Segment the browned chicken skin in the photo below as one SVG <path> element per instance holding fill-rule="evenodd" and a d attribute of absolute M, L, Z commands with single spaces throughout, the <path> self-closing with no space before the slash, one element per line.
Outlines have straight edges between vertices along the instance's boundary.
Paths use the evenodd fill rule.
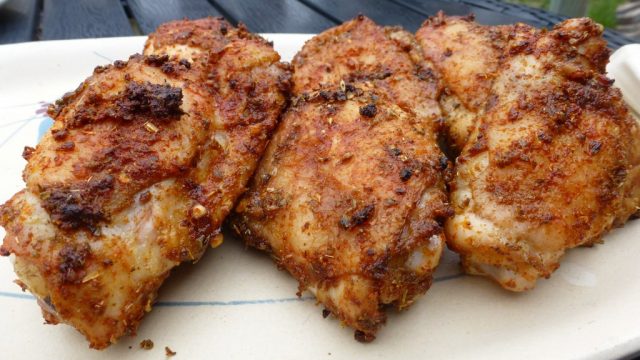
<path fill-rule="evenodd" d="M 426 22 L 417 34 L 426 57 L 434 63 L 447 88 L 440 100 L 445 113 L 451 142 L 462 151 L 456 162 L 456 173 L 450 187 L 455 216 L 447 221 L 446 232 L 449 246 L 461 255 L 463 266 L 468 273 L 490 276 L 508 290 L 520 291 L 532 288 L 538 278 L 550 276 L 567 248 L 598 243 L 612 227 L 623 225 L 640 206 L 640 132 L 638 124 L 629 114 L 618 91 L 604 73 L 609 53 L 601 36 L 602 27 L 588 19 L 569 19 L 549 31 L 541 31 L 522 24 L 503 27 L 480 26 L 468 18 L 447 17 L 440 14 Z"/>
<path fill-rule="evenodd" d="M 250 245 L 270 252 L 278 265 L 288 270 L 300 283 L 300 290 L 310 290 L 325 307 L 347 325 L 356 329 L 356 339 L 369 342 L 385 319 L 383 308 L 387 303 L 401 309 L 406 307 L 431 286 L 432 273 L 439 260 L 444 244 L 442 222 L 452 213 L 446 202 L 443 175 L 449 164 L 436 145 L 436 125 L 440 115 L 437 103 L 438 83 L 429 66 L 424 62 L 413 36 L 399 29 L 379 27 L 367 18 L 361 17 L 327 31 L 309 40 L 293 60 L 295 96 L 268 148 L 248 191 L 238 205 L 232 223 L 238 234 Z"/>
<path fill-rule="evenodd" d="M 151 309 L 158 289 L 172 268 L 184 261 L 197 261 L 209 244 L 216 245 L 221 241 L 220 226 L 251 175 L 284 106 L 290 77 L 287 67 L 278 62 L 279 56 L 266 41 L 242 29 L 234 28 L 224 20 L 210 18 L 194 21 L 179 21 L 162 25 L 147 41 L 144 54 L 97 69 L 78 88 L 51 107 L 49 113 L 56 122 L 35 149 L 27 148 L 23 156 L 29 161 L 23 175 L 27 187 L 1 207 L 0 222 L 7 232 L 1 251 L 3 255 L 14 255 L 18 282 L 37 297 L 47 323 L 69 323 L 86 336 L 93 348 L 103 349 L 127 333 L 134 334 L 143 315 Z"/>
<path fill-rule="evenodd" d="M 423 50 L 426 59 L 432 62 L 442 80 L 444 90 L 439 99 L 445 119 L 446 132 L 451 140 L 450 144 L 454 153 L 458 154 L 465 144 L 475 125 L 476 116 L 484 107 L 491 92 L 491 85 L 498 69 L 510 26 L 483 26 L 474 22 L 468 17 L 445 17 L 441 12 L 439 16 L 432 18 L 417 32 L 416 36 Z"/>

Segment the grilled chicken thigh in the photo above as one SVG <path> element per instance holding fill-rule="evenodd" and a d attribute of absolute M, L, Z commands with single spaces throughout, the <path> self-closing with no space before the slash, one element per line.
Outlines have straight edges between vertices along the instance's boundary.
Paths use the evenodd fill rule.
<path fill-rule="evenodd" d="M 332 313 L 347 325 L 356 329 L 356 339 L 370 342 L 385 319 L 384 306 L 391 305 L 400 309 L 407 307 L 431 286 L 432 274 L 444 247 L 443 222 L 451 213 L 444 190 L 444 174 L 449 164 L 436 145 L 436 128 L 440 114 L 436 99 L 439 90 L 437 80 L 422 57 L 413 37 L 400 29 L 379 27 L 367 18 L 360 17 L 310 39 L 293 60 L 295 96 L 268 148 L 248 191 L 241 200 L 232 219 L 233 227 L 248 245 L 270 252 L 277 264 L 290 272 L 300 283 L 300 291 L 309 290 Z"/>
<path fill-rule="evenodd" d="M 416 35 L 426 58 L 433 63 L 441 79 L 444 88 L 439 100 L 444 115 L 445 130 L 451 141 L 449 145 L 454 154 L 459 154 L 475 125 L 476 116 L 484 107 L 491 92 L 491 87 L 496 74 L 511 26 L 483 26 L 474 22 L 470 18 L 446 17 L 441 13 L 436 17 L 429 19 Z"/>
<path fill-rule="evenodd" d="M 605 76 L 604 70 L 609 53 L 601 36 L 602 27 L 588 19 L 569 19 L 549 31 L 540 31 L 522 24 L 496 28 L 477 25 L 469 18 L 446 17 L 440 14 L 426 22 L 417 35 L 427 58 L 433 61 L 447 88 L 440 99 L 446 114 L 451 142 L 460 145 L 461 153 L 456 162 L 456 174 L 451 184 L 451 200 L 456 215 L 446 223 L 447 244 L 461 255 L 463 266 L 468 273 L 490 276 L 506 289 L 520 291 L 532 288 L 539 277 L 548 278 L 557 267 L 565 249 L 602 242 L 602 236 L 614 226 L 620 226 L 640 208 L 640 129 L 623 104 L 620 93 Z"/>
<path fill-rule="evenodd" d="M 15 195 L 0 209 L 0 222 L 7 232 L 1 251 L 3 255 L 14 255 L 18 283 L 36 296 L 48 323 L 68 323 L 85 335 L 93 348 L 103 349 L 125 334 L 134 334 L 143 315 L 150 310 L 160 286 L 172 268 L 185 261 L 197 261 L 209 244 L 216 245 L 221 241 L 220 226 L 250 177 L 283 108 L 290 76 L 287 68 L 278 62 L 280 57 L 265 40 L 242 29 L 236 29 L 223 20 L 210 18 L 193 21 L 180 21 L 162 25 L 147 41 L 144 55 L 134 55 L 128 60 L 99 68 L 72 93 L 66 95 L 48 110 L 55 123 L 36 148 L 25 148 L 24 156 L 28 161 L 24 174 L 26 188 Z"/>

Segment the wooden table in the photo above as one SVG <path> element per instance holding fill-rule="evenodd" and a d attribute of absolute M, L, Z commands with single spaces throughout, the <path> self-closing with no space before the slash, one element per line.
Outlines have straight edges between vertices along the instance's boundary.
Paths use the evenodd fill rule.
<path fill-rule="evenodd" d="M 451 15 L 465 15 L 473 12 L 480 23 L 492 25 L 522 22 L 539 27 L 550 27 L 563 20 L 561 16 L 524 6 L 505 3 L 497 0 L 253 0 L 11 0 L 0 11 L 0 44 L 30 41 L 123 36 L 147 34 L 155 29 L 160 23 L 175 19 L 211 16 L 223 16 L 233 23 L 244 22 L 253 32 L 290 33 L 316 33 L 363 13 L 382 25 L 401 25 L 414 32 L 426 18 L 441 10 Z M 618 33 L 607 29 L 605 36 L 611 48 L 615 49 L 632 41 Z"/>

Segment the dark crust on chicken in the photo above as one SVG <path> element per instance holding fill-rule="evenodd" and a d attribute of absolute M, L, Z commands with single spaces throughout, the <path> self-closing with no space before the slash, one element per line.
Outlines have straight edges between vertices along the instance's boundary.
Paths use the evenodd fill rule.
<path fill-rule="evenodd" d="M 444 221 L 451 213 L 444 190 L 444 173 L 450 166 L 435 144 L 435 132 L 439 111 L 435 99 L 439 89 L 437 78 L 422 58 L 412 35 L 395 28 L 381 28 L 365 17 L 359 17 L 340 26 L 330 29 L 308 41 L 294 59 L 294 98 L 268 148 L 248 191 L 240 202 L 232 219 L 233 229 L 251 246 L 271 253 L 278 266 L 287 270 L 300 282 L 300 290 L 310 289 L 328 310 L 346 324 L 356 329 L 356 340 L 371 341 L 385 320 L 384 307 L 389 304 L 401 309 L 409 305 L 431 285 L 432 271 L 439 260 Z M 419 272 L 408 265 L 410 256 L 421 249 L 426 264 Z"/>
<path fill-rule="evenodd" d="M 0 254 L 16 256 L 16 271 L 22 284 L 38 298 L 47 323 L 70 323 L 86 336 L 93 348 L 103 349 L 125 334 L 134 334 L 143 315 L 151 309 L 158 289 L 172 268 L 184 261 L 197 261 L 214 237 L 220 236 L 220 227 L 252 174 L 285 105 L 291 73 L 268 42 L 242 28 L 235 28 L 222 19 L 207 18 L 193 21 L 176 21 L 162 25 L 147 41 L 144 55 L 134 55 L 127 60 L 100 67 L 74 91 L 66 95 L 48 110 L 55 123 L 35 149 L 25 149 L 24 157 L 29 161 L 23 175 L 27 186 L 0 208 L 0 223 L 7 231 Z"/>

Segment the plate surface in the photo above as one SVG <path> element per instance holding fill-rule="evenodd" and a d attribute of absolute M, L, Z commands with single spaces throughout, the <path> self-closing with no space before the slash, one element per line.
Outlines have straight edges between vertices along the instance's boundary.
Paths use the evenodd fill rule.
<path fill-rule="evenodd" d="M 407 311 L 400 313 L 390 312 L 387 324 L 372 344 L 361 344 L 355 341 L 351 329 L 341 327 L 335 319 L 322 319 L 320 308 L 308 293 L 296 298 L 297 284 L 287 273 L 277 270 L 267 255 L 246 248 L 228 234 L 222 247 L 208 251 L 197 265 L 182 265 L 161 288 L 159 302 L 143 322 L 135 338 L 127 337 L 105 351 L 90 350 L 83 337 L 67 325 L 45 326 L 33 296 L 19 291 L 9 258 L 0 258 L 0 347 L 5 359 L 39 359 L 47 357 L 70 359 L 163 359 L 165 345 L 177 352 L 176 359 L 218 358 L 223 359 L 350 359 L 363 358 L 382 359 L 445 358 L 449 359 L 490 358 L 613 358 L 640 351 L 640 219 L 606 236 L 604 245 L 571 250 L 552 279 L 540 281 L 536 289 L 524 294 L 508 293 L 486 279 L 461 275 L 454 253 L 445 255 L 430 291 Z M 23 187 L 21 172 L 25 164 L 20 155 L 25 145 L 35 145 L 40 135 L 51 123 L 44 113 L 47 104 L 74 88 L 90 74 L 94 67 L 141 51 L 144 37 L 41 42 L 0 46 L 0 150 L 1 156 L 0 201 L 4 201 Z M 285 60 L 289 60 L 311 35 L 278 34 L 267 35 Z M 142 339 L 151 339 L 156 346 L 147 352 L 137 346 Z"/>

